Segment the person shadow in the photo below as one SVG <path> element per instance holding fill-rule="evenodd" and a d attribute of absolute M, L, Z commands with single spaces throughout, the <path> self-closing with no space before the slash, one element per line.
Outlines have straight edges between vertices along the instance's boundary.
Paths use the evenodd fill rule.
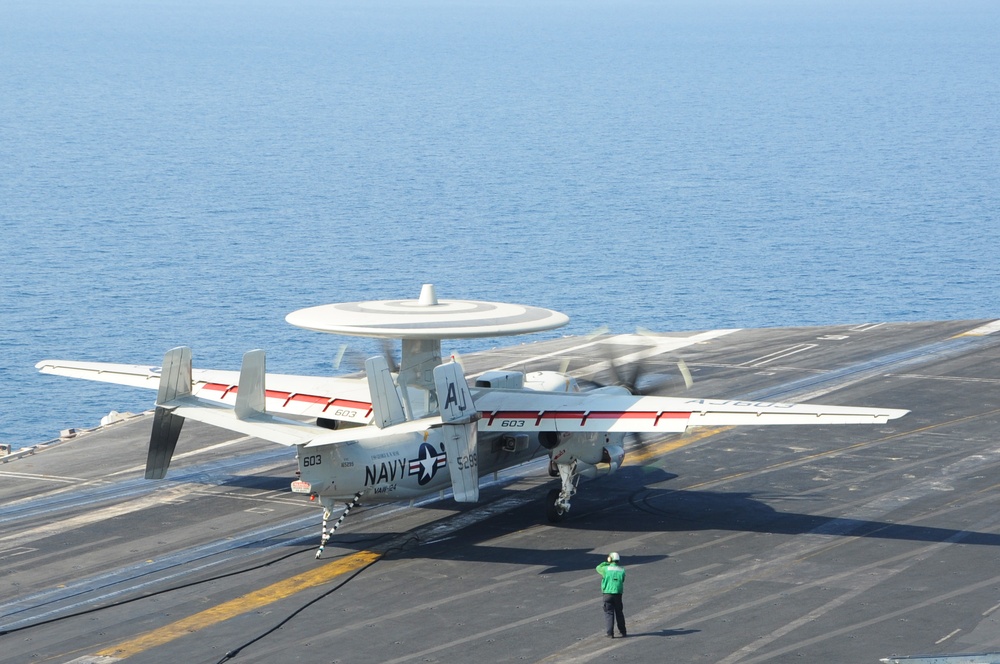
<path fill-rule="evenodd" d="M 701 630 L 695 629 L 662 629 L 662 630 L 639 632 L 630 631 L 627 638 L 648 637 L 661 637 L 682 636 L 701 632 Z"/>

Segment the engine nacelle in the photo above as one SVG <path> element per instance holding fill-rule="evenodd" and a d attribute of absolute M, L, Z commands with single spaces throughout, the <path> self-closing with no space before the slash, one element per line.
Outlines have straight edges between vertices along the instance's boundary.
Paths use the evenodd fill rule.
<path fill-rule="evenodd" d="M 524 388 L 538 391 L 561 392 L 570 392 L 577 393 L 581 391 L 575 378 L 558 372 L 549 371 L 529 372 L 525 377 Z"/>
<path fill-rule="evenodd" d="M 632 396 L 632 392 L 622 386 L 612 385 L 610 386 L 603 386 L 589 391 L 588 394 L 622 395 L 623 396 Z"/>
<path fill-rule="evenodd" d="M 481 374 L 477 379 L 474 387 L 483 388 L 522 389 L 526 379 L 522 372 L 492 370 Z"/>
<path fill-rule="evenodd" d="M 617 471 L 620 467 L 623 461 L 625 453 L 623 447 L 616 445 L 603 447 L 602 460 L 596 464 L 587 463 L 581 460 L 577 460 L 576 465 L 578 473 L 583 477 L 592 478 L 602 475 L 607 475 Z"/>

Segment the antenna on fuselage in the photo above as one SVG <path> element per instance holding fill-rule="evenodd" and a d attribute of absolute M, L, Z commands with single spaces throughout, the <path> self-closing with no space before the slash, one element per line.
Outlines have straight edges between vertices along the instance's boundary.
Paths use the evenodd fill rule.
<path fill-rule="evenodd" d="M 438 304 L 434 286 L 433 284 L 423 284 L 418 302 L 422 306 L 433 306 Z"/>

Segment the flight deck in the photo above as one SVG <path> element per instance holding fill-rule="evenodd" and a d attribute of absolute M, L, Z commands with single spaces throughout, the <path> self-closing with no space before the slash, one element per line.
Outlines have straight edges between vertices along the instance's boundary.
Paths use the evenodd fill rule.
<path fill-rule="evenodd" d="M 468 375 L 496 368 L 567 371 L 582 381 L 610 382 L 609 361 L 641 364 L 641 377 L 660 395 L 749 402 L 806 401 L 910 410 L 888 424 L 691 429 L 687 434 L 630 439 L 621 471 L 582 483 L 570 511 L 557 525 L 546 521 L 544 497 L 559 481 L 548 476 L 545 456 L 483 482 L 479 504 L 459 505 L 445 494 L 411 504 L 358 505 L 316 561 L 321 509 L 288 487 L 296 478 L 295 450 L 195 422 L 186 426 L 165 481 L 142 479 L 153 415 L 145 414 L 0 462 L 0 662 L 306 662 L 311 663 L 676 661 L 745 664 L 757 662 L 875 662 L 893 655 L 1000 652 L 1000 324 L 986 320 L 737 330 L 669 352 L 647 353 L 650 344 L 695 335 L 574 337 L 502 347 L 462 358 Z M 627 570 L 624 599 L 628 638 L 605 639 L 597 566 L 610 551 L 618 551 Z M 688 389 L 678 372 L 681 359 L 694 381 Z"/>

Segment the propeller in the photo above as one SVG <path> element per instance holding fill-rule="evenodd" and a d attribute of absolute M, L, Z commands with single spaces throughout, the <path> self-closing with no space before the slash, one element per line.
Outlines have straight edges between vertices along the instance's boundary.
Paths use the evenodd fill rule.
<path fill-rule="evenodd" d="M 690 389 L 694 383 L 691 372 L 683 358 L 677 358 L 676 365 L 684 381 L 686 389 Z M 637 327 L 636 334 L 642 336 L 654 339 L 654 341 L 662 336 L 646 328 L 641 327 Z"/>
<path fill-rule="evenodd" d="M 372 354 L 351 347 L 346 343 L 339 346 L 332 363 L 334 371 L 345 371 L 352 373 L 364 371 L 364 362 Z M 391 372 L 398 373 L 399 369 L 399 363 L 396 357 L 390 340 L 386 339 L 381 342 L 381 351 Z"/>
<path fill-rule="evenodd" d="M 382 351 L 391 373 L 398 374 L 400 367 L 399 363 L 396 359 L 394 348 L 391 340 L 387 339 L 380 339 L 381 343 Z"/>
<path fill-rule="evenodd" d="M 609 350 L 607 361 L 615 384 L 626 388 L 634 395 L 652 395 L 674 382 L 675 378 L 669 375 L 649 369 L 644 359 L 635 360 L 624 365 Z M 679 358 L 675 362 L 679 373 L 685 384 L 685 389 L 690 389 L 693 384 L 693 379 L 689 368 L 683 359 Z M 656 335 L 640 328 L 637 333 L 643 336 L 655 337 Z"/>
<path fill-rule="evenodd" d="M 582 337 L 585 341 L 589 342 L 601 336 L 609 333 L 609 328 L 605 324 L 588 333 Z M 570 356 L 566 356 L 560 364 L 559 372 L 564 374 L 568 373 L 570 363 L 573 358 Z M 585 381 L 584 382 L 591 383 L 594 381 Z"/>
<path fill-rule="evenodd" d="M 348 348 L 348 344 L 345 343 L 340 345 L 337 353 L 333 362 L 333 366 L 335 371 L 339 371 L 341 367 L 345 354 Z"/>

